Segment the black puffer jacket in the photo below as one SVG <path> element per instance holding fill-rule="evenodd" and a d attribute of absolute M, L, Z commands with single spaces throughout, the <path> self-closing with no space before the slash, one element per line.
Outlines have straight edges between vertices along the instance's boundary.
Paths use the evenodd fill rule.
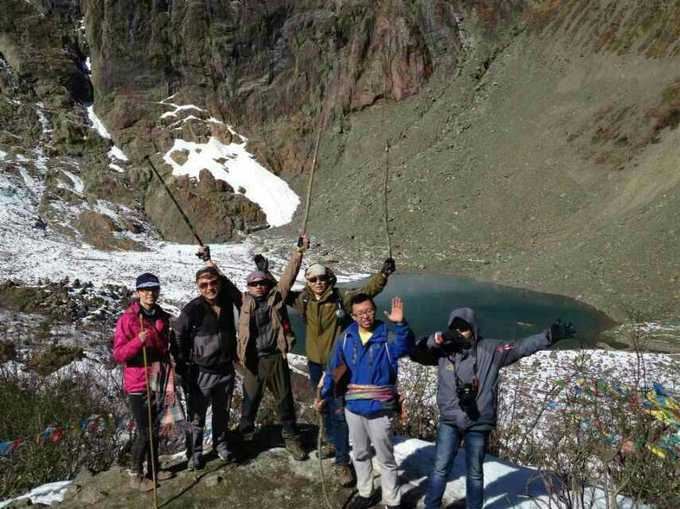
<path fill-rule="evenodd" d="M 524 357 L 546 348 L 551 344 L 547 331 L 512 342 L 481 337 L 474 311 L 470 308 L 459 308 L 451 312 L 448 324 L 449 328 L 456 318 L 462 319 L 469 324 L 473 331 L 474 337 L 472 345 L 466 348 L 459 344 L 437 345 L 434 339 L 436 333 L 419 339 L 412 359 L 423 364 L 438 365 L 438 382 L 437 401 L 441 421 L 455 425 L 463 431 L 475 427 L 494 427 L 497 419 L 497 395 L 499 372 L 501 368 L 509 365 Z M 476 372 L 479 383 L 476 399 L 476 405 L 462 409 L 457 390 L 458 383 L 467 384 L 472 383 Z"/>

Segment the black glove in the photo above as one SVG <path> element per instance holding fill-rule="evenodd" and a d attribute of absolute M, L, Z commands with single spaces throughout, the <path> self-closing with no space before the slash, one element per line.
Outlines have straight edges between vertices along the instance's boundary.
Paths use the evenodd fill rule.
<path fill-rule="evenodd" d="M 547 337 L 551 344 L 562 339 L 570 338 L 575 336 L 576 330 L 571 322 L 562 322 L 559 318 L 551 325 L 547 332 Z"/>
<path fill-rule="evenodd" d="M 196 254 L 197 257 L 203 261 L 208 262 L 211 258 L 210 249 L 208 245 L 204 245 L 206 246 L 201 246 Z"/>
<path fill-rule="evenodd" d="M 452 344 L 460 344 L 465 342 L 461 334 L 454 330 L 448 329 L 441 334 L 444 341 L 443 345 Z"/>
<path fill-rule="evenodd" d="M 394 258 L 390 257 L 384 261 L 381 271 L 385 276 L 389 276 L 396 271 L 396 264 Z"/>
<path fill-rule="evenodd" d="M 260 254 L 256 254 L 253 259 L 258 271 L 260 271 L 266 273 L 268 272 L 269 263 L 267 258 L 266 258 Z"/>

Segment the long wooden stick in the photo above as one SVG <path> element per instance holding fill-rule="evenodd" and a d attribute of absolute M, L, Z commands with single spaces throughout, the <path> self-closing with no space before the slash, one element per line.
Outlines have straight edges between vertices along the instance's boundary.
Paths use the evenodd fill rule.
<path fill-rule="evenodd" d="M 154 504 L 154 508 L 158 509 L 157 482 L 155 459 L 154 449 L 153 430 L 154 424 L 152 419 L 151 402 L 151 394 L 148 373 L 148 368 L 146 344 L 146 337 L 143 349 L 143 360 L 145 372 L 145 379 L 147 402 L 149 439 L 151 458 L 151 467 L 153 487 Z M 143 316 L 139 315 L 140 327 L 140 331 L 144 332 Z"/>
<path fill-rule="evenodd" d="M 312 165 L 308 182 L 305 204 L 301 235 L 307 232 L 307 226 L 308 222 L 312 191 L 314 176 L 317 163 L 317 159 L 321 136 L 321 132 L 323 128 L 321 121 L 323 109 L 323 103 L 319 112 L 319 119 L 317 123 L 317 133 L 313 155 Z"/>
<path fill-rule="evenodd" d="M 388 94 L 387 79 L 387 75 L 389 74 L 391 79 L 391 66 L 389 56 L 390 45 L 388 43 L 387 48 L 387 53 L 385 57 L 384 84 L 384 102 L 382 110 L 382 129 L 385 137 L 384 172 L 384 183 L 383 187 L 384 205 L 384 225 L 389 258 L 392 258 L 392 245 L 388 222 L 389 221 L 388 208 L 388 193 L 389 171 L 389 157 L 390 145 L 385 124 L 385 111 L 387 107 L 387 98 Z"/>

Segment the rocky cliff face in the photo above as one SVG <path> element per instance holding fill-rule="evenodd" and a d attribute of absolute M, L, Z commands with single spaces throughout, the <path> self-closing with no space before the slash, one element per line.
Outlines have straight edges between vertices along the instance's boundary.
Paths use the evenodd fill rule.
<path fill-rule="evenodd" d="M 677 270 L 672 261 L 678 246 L 677 156 L 679 96 L 677 69 L 680 7 L 666 2 L 639 3 L 632 0 L 384 0 L 286 0 L 230 2 L 99 0 L 7 0 L 0 30 L 0 151 L 29 159 L 29 172 L 51 174 L 41 198 L 44 220 L 56 224 L 71 209 L 63 230 L 103 247 L 128 248 L 145 213 L 165 238 L 190 241 L 191 237 L 143 160 L 149 154 L 207 241 L 222 241 L 266 223 L 265 213 L 242 192 L 213 179 L 174 179 L 163 159 L 178 138 L 200 144 L 213 137 L 229 144 L 237 131 L 259 162 L 303 192 L 318 127 L 323 133 L 310 225 L 314 236 L 358 262 L 371 261 L 385 251 L 383 188 L 387 168 L 388 218 L 394 251 L 403 266 L 423 270 L 442 270 L 577 296 L 621 316 L 627 306 L 658 314 L 669 313 L 677 302 Z M 91 131 L 84 107 L 91 101 L 113 140 L 102 139 Z M 122 171 L 110 170 L 112 143 L 129 156 Z M 122 205 L 120 220 L 109 223 L 98 199 Z M 69 206 L 84 201 L 90 207 L 75 214 Z M 178 107 L 197 106 L 168 114 L 168 102 Z M 174 152 L 175 162 L 188 155 Z"/>

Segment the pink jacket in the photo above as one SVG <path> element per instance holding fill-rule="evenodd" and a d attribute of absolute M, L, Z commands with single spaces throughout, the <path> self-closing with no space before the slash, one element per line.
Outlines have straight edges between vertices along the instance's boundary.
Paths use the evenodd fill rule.
<path fill-rule="evenodd" d="M 145 392 L 146 388 L 142 344 L 137 337 L 140 331 L 140 316 L 142 316 L 144 330 L 147 331 L 146 339 L 147 359 L 148 363 L 146 376 L 150 376 L 151 371 L 150 367 L 152 362 L 157 362 L 167 354 L 169 342 L 169 315 L 157 305 L 157 314 L 154 321 L 144 317 L 140 312 L 140 305 L 138 301 L 134 301 L 119 318 L 116 325 L 113 349 L 113 356 L 116 362 L 124 364 L 123 375 L 124 389 L 126 393 L 134 393 Z"/>

